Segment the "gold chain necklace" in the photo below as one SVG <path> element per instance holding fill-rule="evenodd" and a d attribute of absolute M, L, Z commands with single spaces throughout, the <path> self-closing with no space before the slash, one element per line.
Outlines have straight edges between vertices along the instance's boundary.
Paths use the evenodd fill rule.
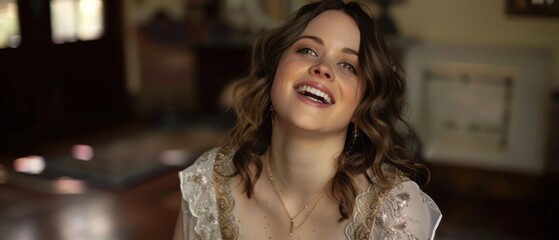
<path fill-rule="evenodd" d="M 282 205 L 284 211 L 287 216 L 290 220 L 290 230 L 289 237 L 293 236 L 294 229 L 297 229 L 301 227 L 307 220 L 313 211 L 316 207 L 319 201 L 320 201 L 326 190 L 326 188 L 318 195 L 313 199 L 306 204 L 295 216 L 291 217 L 291 215 L 287 209 L 277 185 L 272 174 L 269 164 L 268 164 L 267 168 L 268 172 L 268 176 L 279 199 Z M 294 223 L 295 218 L 298 216 L 306 209 L 312 205 L 312 207 L 299 225 L 295 226 Z"/>

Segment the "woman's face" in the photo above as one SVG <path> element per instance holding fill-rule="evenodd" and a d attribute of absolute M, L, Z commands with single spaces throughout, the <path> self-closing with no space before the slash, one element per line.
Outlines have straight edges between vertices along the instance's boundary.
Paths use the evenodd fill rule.
<path fill-rule="evenodd" d="M 285 124 L 301 129 L 323 133 L 338 133 L 345 132 L 354 112 L 362 97 L 363 93 L 360 81 L 360 74 L 358 54 L 360 42 L 360 32 L 353 19 L 341 11 L 337 10 L 329 10 L 320 14 L 310 22 L 300 37 L 286 51 L 281 57 L 277 67 L 271 90 L 271 100 L 276 111 L 276 123 Z"/>

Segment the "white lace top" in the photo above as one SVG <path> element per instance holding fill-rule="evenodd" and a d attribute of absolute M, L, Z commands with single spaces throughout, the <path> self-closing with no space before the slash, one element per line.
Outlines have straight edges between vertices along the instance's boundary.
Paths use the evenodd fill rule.
<path fill-rule="evenodd" d="M 356 197 L 356 208 L 353 214 L 351 223 L 346 226 L 345 235 L 348 240 L 357 239 L 406 239 L 411 240 L 422 239 L 434 239 L 435 231 L 442 217 L 441 213 L 437 206 L 429 196 L 420 190 L 416 183 L 394 173 L 389 182 L 394 183 L 381 186 L 375 184 L 374 180 L 367 190 Z M 194 164 L 179 173 L 182 196 L 182 224 L 181 239 L 189 240 L 200 239 L 208 240 L 221 239 L 238 239 L 239 229 L 234 220 L 233 212 L 234 203 L 228 178 L 213 173 L 217 171 L 226 173 L 231 171 L 231 160 L 234 153 L 224 148 L 215 148 L 205 153 L 198 158 Z"/>

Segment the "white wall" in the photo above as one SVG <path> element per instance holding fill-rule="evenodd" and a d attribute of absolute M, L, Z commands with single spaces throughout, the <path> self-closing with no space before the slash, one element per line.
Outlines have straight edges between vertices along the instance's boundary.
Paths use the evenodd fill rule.
<path fill-rule="evenodd" d="M 489 157 L 478 154 L 446 155 L 449 162 L 480 167 L 535 173 L 543 173 L 545 169 L 546 124 L 554 124 L 547 122 L 551 89 L 559 89 L 559 18 L 531 16 L 512 16 L 507 14 L 505 0 L 408 0 L 392 6 L 392 14 L 402 35 L 408 38 L 418 39 L 419 44 L 410 46 L 405 64 L 410 82 L 410 102 L 412 113 L 412 123 L 421 127 L 422 123 L 417 117 L 417 105 L 421 100 L 417 83 L 422 67 L 439 60 L 512 66 L 521 70 L 515 90 L 515 99 L 512 120 L 509 131 L 511 139 L 510 146 L 503 154 L 497 157 Z"/>
<path fill-rule="evenodd" d="M 409 49 L 404 62 L 408 76 L 409 100 L 411 113 L 410 119 L 423 143 L 425 157 L 431 161 L 500 170 L 540 174 L 544 173 L 545 167 L 546 125 L 549 97 L 545 79 L 549 69 L 546 65 L 550 55 L 545 49 L 484 47 L 466 47 L 458 45 L 421 44 Z M 459 102 L 459 106 L 451 105 L 459 108 L 443 108 L 449 119 L 463 121 L 467 123 L 487 123 L 487 115 L 498 117 L 491 120 L 502 123 L 505 131 L 503 136 L 506 141 L 505 146 L 496 148 L 485 136 L 473 138 L 469 135 L 459 131 L 449 132 L 445 134 L 434 134 L 436 126 L 433 112 L 426 93 L 429 81 L 423 78 L 425 70 L 441 64 L 448 66 L 459 65 L 452 70 L 459 76 L 463 74 L 491 76 L 490 71 L 504 72 L 499 77 L 512 77 L 511 102 L 502 106 L 507 109 L 508 115 L 506 123 L 499 121 L 501 109 L 495 108 L 495 104 L 500 105 L 499 99 L 493 99 L 497 102 L 485 102 L 475 97 L 483 97 L 482 93 L 475 95 L 469 87 L 462 87 L 461 91 L 445 92 L 447 97 L 440 99 L 437 105 L 442 106 Z M 463 114 L 470 111 L 468 115 Z"/>

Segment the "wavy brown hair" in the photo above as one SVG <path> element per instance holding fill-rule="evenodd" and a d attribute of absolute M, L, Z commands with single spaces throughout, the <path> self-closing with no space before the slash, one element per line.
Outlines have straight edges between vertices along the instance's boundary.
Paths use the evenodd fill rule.
<path fill-rule="evenodd" d="M 235 171 L 233 176 L 240 175 L 244 184 L 244 189 L 249 199 L 253 194 L 254 183 L 261 175 L 263 168 L 261 156 L 265 153 L 271 143 L 272 117 L 270 94 L 271 87 L 279 60 L 284 52 L 291 46 L 302 33 L 310 21 L 323 12 L 329 10 L 341 10 L 354 20 L 360 31 L 359 61 L 364 92 L 363 98 L 354 113 L 353 122 L 349 124 L 344 148 L 337 160 L 337 171 L 331 183 L 330 196 L 339 203 L 340 220 L 347 219 L 353 211 L 355 199 L 358 193 L 354 178 L 362 174 L 373 184 L 372 177 L 380 184 L 388 181 L 380 166 L 386 163 L 395 166 L 412 179 L 416 179 L 417 169 L 421 168 L 420 164 L 414 163 L 408 147 L 408 138 L 413 132 L 402 116 L 406 98 L 405 94 L 406 84 L 403 72 L 389 52 L 382 35 L 374 19 L 363 10 L 364 6 L 355 2 L 345 3 L 338 0 L 329 0 L 305 5 L 284 25 L 263 33 L 257 38 L 252 50 L 251 69 L 249 75 L 240 82 L 235 89 L 233 106 L 238 120 L 230 133 L 230 145 L 237 149 L 233 159 Z M 354 125 L 358 126 L 359 136 L 354 142 L 352 133 Z M 250 164 L 256 165 L 256 174 L 249 170 Z M 373 177 L 366 173 L 371 170 Z"/>

